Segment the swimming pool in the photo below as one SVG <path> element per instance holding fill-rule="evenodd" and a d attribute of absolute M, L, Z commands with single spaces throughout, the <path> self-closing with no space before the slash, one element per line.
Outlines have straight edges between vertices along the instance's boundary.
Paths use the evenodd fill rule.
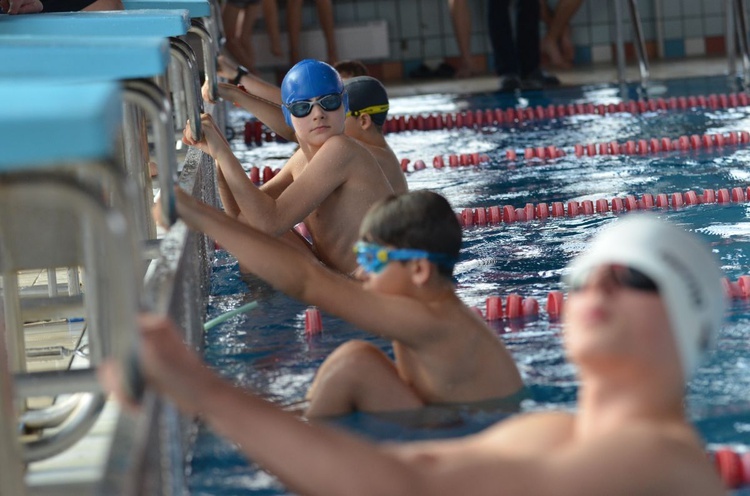
<path fill-rule="evenodd" d="M 640 155 L 577 158 L 570 151 L 576 143 L 634 140 L 750 129 L 750 107 L 720 110 L 659 111 L 642 114 L 581 115 L 482 128 L 398 133 L 388 137 L 398 156 L 432 163 L 432 156 L 476 152 L 488 154 L 490 161 L 478 167 L 432 168 L 409 173 L 409 188 L 431 188 L 443 193 L 457 210 L 509 204 L 519 208 L 528 203 L 577 201 L 694 190 L 746 187 L 749 179 L 750 145 Z M 548 292 L 561 289 L 559 279 L 563 266 L 584 247 L 585 240 L 616 217 L 609 213 L 467 228 L 461 260 L 457 267 L 458 292 L 467 304 L 484 308 L 486 297 L 514 293 L 539 299 L 542 309 L 539 319 L 527 322 L 498 321 L 490 323 L 512 352 L 533 396 L 522 405 L 525 410 L 574 406 L 577 385 L 574 368 L 565 362 L 560 345 L 560 324 L 549 319 L 543 309 Z M 258 281 L 241 282 L 233 257 L 217 251 L 209 318 L 256 298 L 261 308 L 216 327 L 206 337 L 206 359 L 227 377 L 275 401 L 288 405 L 302 399 L 315 371 L 327 354 L 346 339 L 365 339 L 387 350 L 388 342 L 367 335 L 331 316 L 323 315 L 324 333 L 311 339 L 305 338 L 303 314 L 306 306 L 277 293 Z M 688 388 L 690 415 L 708 443 L 750 446 L 750 302 L 736 299 L 731 306 L 717 346 Z M 196 495 L 287 494 L 274 479 L 246 462 L 233 446 L 200 428 L 189 467 L 191 492 Z M 750 237 L 748 203 L 703 204 L 656 212 L 709 240 L 730 280 L 749 273 Z M 528 100 L 495 95 L 431 95 L 391 100 L 392 113 L 453 112 L 458 110 L 587 102 L 607 104 L 620 102 L 617 88 L 603 85 L 532 94 Z M 456 436 L 481 429 L 499 419 L 501 415 L 464 413 L 449 424 L 430 429 L 404 428 L 363 414 L 343 418 L 341 424 L 377 439 L 409 439 Z M 730 91 L 723 77 L 654 83 L 651 96 L 705 95 Z M 268 143 L 249 149 L 237 138 L 232 142 L 243 163 L 274 168 L 281 166 L 294 148 L 291 144 Z M 506 150 L 552 144 L 569 152 L 565 157 L 546 161 L 507 160 Z M 230 125 L 239 129 L 246 114 L 234 112 Z"/>

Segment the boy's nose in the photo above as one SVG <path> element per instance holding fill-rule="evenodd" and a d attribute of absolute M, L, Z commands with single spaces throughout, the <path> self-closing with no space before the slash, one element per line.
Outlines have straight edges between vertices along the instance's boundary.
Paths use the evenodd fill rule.
<path fill-rule="evenodd" d="M 312 117 L 316 117 L 323 113 L 324 113 L 322 108 L 321 108 L 319 104 L 316 103 L 312 105 L 311 112 Z"/>

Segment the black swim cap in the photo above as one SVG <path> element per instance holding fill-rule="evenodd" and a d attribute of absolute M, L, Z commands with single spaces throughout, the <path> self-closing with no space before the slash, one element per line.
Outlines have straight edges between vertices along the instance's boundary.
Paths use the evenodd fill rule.
<path fill-rule="evenodd" d="M 345 81 L 344 85 L 349 98 L 349 115 L 357 116 L 363 113 L 369 114 L 376 125 L 384 125 L 387 115 L 389 103 L 387 92 L 381 82 L 374 78 L 369 76 L 359 76 Z"/>

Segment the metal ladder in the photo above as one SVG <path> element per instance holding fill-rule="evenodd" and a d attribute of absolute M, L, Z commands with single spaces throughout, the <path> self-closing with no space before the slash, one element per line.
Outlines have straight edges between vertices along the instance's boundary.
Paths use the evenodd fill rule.
<path fill-rule="evenodd" d="M 646 88 L 650 78 L 650 72 L 647 52 L 646 51 L 642 27 L 637 2 L 636 0 L 627 0 L 634 37 L 634 44 L 640 72 L 640 82 L 641 88 Z M 625 59 L 623 23 L 621 0 L 613 0 L 614 4 L 615 22 L 616 45 L 618 76 L 618 80 L 621 85 L 626 83 L 625 72 L 626 63 Z"/>
<path fill-rule="evenodd" d="M 731 78 L 736 77 L 742 88 L 747 89 L 750 85 L 750 56 L 748 48 L 748 36 L 744 3 L 742 0 L 725 0 L 726 28 L 726 33 L 725 42 L 727 54 L 728 68 L 728 73 Z M 739 45 L 741 61 L 741 69 L 739 72 L 737 65 L 736 42 Z"/>

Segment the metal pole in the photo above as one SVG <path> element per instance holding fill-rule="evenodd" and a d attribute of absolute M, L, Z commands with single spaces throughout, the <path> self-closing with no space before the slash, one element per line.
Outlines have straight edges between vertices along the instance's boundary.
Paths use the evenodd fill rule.
<path fill-rule="evenodd" d="M 614 7 L 615 21 L 616 50 L 617 58 L 618 82 L 622 85 L 624 85 L 626 81 L 625 72 L 625 63 L 624 40 L 622 23 L 621 0 L 613 0 Z"/>
<path fill-rule="evenodd" d="M 638 58 L 641 80 L 641 86 L 645 88 L 650 78 L 650 73 L 647 54 L 644 41 L 640 17 L 636 0 L 629 0 L 630 15 L 635 37 L 635 45 Z"/>

